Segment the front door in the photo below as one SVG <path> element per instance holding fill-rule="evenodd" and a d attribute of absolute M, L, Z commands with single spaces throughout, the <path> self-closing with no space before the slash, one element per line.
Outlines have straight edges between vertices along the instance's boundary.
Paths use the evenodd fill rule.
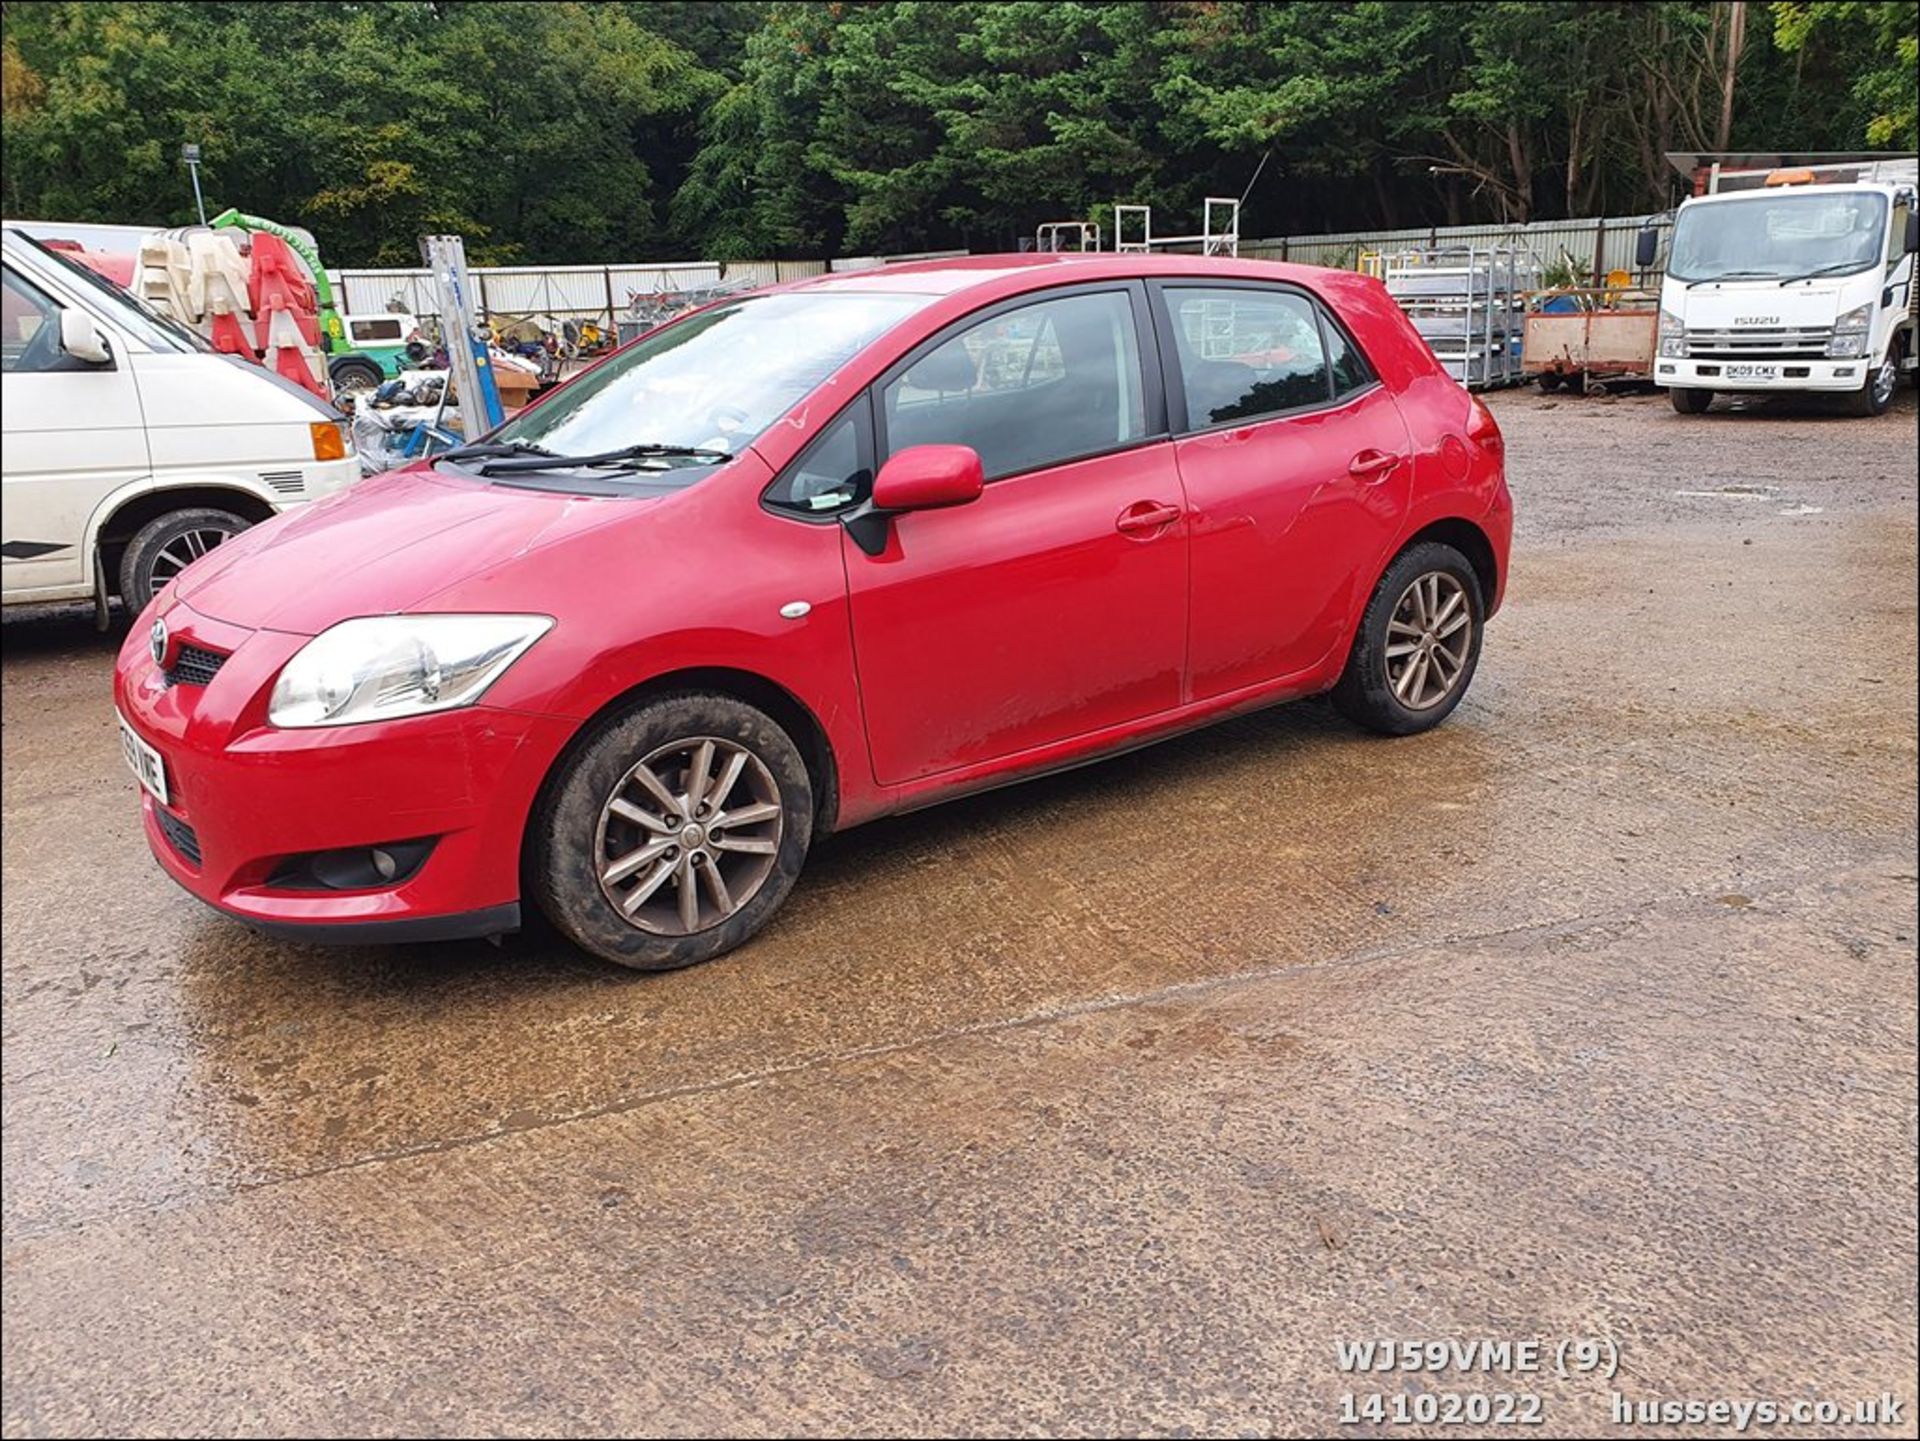
<path fill-rule="evenodd" d="M 0 538 L 0 571 L 7 600 L 76 592 L 85 582 L 83 546 L 88 523 L 98 503 L 116 489 L 151 472 L 139 394 L 128 357 L 115 337 L 105 336 L 116 352 L 106 365 L 90 365 L 70 357 L 59 347 L 61 306 L 54 298 L 9 265 L 0 297 L 0 429 L 4 442 L 4 536 Z"/>
<path fill-rule="evenodd" d="M 1409 504 L 1413 469 L 1410 436 L 1392 396 L 1378 383 L 1356 345 L 1311 296 L 1295 288 L 1259 283 L 1212 284 L 1169 282 L 1159 288 L 1174 409 L 1187 412 L 1175 451 L 1191 514 L 1190 697 L 1199 700 L 1309 671 L 1322 664 L 1375 583 Z"/>
<path fill-rule="evenodd" d="M 1143 357 L 1143 291 L 1123 284 L 1051 293 L 961 324 L 878 383 L 876 421 L 881 456 L 926 443 L 964 443 L 980 453 L 988 482 L 980 499 L 962 507 L 899 515 L 879 556 L 843 539 L 859 680 L 876 779 L 888 785 L 1007 757 L 1174 708 L 1180 703 L 1186 644 L 1187 548 L 1184 498 L 1165 427 L 1154 356 Z"/>

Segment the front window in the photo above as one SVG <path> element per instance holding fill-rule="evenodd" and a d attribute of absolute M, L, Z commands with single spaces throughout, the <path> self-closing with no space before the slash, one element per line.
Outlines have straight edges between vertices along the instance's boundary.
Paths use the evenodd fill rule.
<path fill-rule="evenodd" d="M 914 362 L 881 393 L 889 454 L 920 444 L 967 444 L 980 455 L 987 479 L 999 478 L 1115 449 L 1145 437 L 1139 346 L 1130 297 L 1124 290 L 1076 294 L 1038 301 L 974 323 Z"/>
<path fill-rule="evenodd" d="M 59 308 L 51 299 L 8 267 L 4 272 L 3 332 L 0 336 L 0 368 L 7 374 L 42 372 L 64 368 L 65 357 L 60 344 Z"/>
<path fill-rule="evenodd" d="M 1880 264 L 1888 231 L 1887 205 L 1884 195 L 1842 192 L 1792 193 L 1783 191 L 1759 197 L 1684 206 L 1676 219 L 1668 273 L 1679 281 L 1696 282 L 1723 279 L 1783 279 L 1810 275 L 1847 274 Z"/>
<path fill-rule="evenodd" d="M 639 339 L 550 398 L 490 434 L 489 441 L 538 446 L 559 456 L 588 456 L 644 445 L 734 454 L 887 330 L 930 302 L 931 296 L 912 294 L 800 291 L 745 297 L 719 304 Z M 663 459 L 647 479 L 651 487 L 676 470 L 700 474 L 714 461 Z"/>
<path fill-rule="evenodd" d="M 212 352 L 213 348 L 203 337 L 175 319 L 162 315 L 142 304 L 126 291 L 87 267 L 19 232 L 9 231 L 9 237 L 33 246 L 42 258 L 60 268 L 69 280 L 83 286 L 90 302 L 107 316 L 117 327 L 157 352 Z"/>

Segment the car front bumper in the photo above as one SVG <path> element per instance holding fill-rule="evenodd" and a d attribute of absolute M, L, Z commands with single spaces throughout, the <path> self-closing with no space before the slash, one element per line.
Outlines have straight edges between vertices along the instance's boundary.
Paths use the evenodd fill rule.
<path fill-rule="evenodd" d="M 233 627 L 164 600 L 154 613 L 164 615 L 174 640 L 227 656 L 207 684 L 169 684 L 147 651 L 147 626 L 137 626 L 122 648 L 115 674 L 115 704 L 137 735 L 160 753 L 166 769 L 167 803 L 141 792 L 146 839 L 163 870 L 190 893 L 226 914 L 275 934 L 329 941 L 440 939 L 512 930 L 518 919 L 520 849 L 526 820 L 541 782 L 577 722 L 479 706 L 406 719 L 320 729 L 280 730 L 265 723 L 272 682 L 308 637 Z M 417 869 L 389 884 L 330 890 L 307 877 L 288 878 L 302 856 L 383 846 L 428 839 L 433 846 Z"/>

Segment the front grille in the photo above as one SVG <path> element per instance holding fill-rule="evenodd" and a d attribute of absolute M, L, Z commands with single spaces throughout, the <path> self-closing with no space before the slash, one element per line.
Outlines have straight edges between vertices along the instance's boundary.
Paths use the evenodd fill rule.
<path fill-rule="evenodd" d="M 1833 334 L 1831 327 L 1795 328 L 1776 327 L 1730 330 L 1688 329 L 1685 334 L 1688 358 L 1743 361 L 1750 360 L 1824 359 L 1827 345 Z"/>
<path fill-rule="evenodd" d="M 172 846 L 183 858 L 196 867 L 202 864 L 202 855 L 196 833 L 188 824 L 174 815 L 163 806 L 155 805 L 154 812 L 158 825 Z"/>
<path fill-rule="evenodd" d="M 214 678 L 228 657 L 222 653 L 190 645 L 181 645 L 173 666 L 163 673 L 168 685 L 206 685 Z"/>

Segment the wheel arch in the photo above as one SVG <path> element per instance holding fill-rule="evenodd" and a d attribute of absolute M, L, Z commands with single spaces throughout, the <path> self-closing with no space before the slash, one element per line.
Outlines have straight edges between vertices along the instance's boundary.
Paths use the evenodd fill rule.
<path fill-rule="evenodd" d="M 134 535 L 149 522 L 174 511 L 205 507 L 227 510 L 256 525 L 278 513 L 276 505 L 254 492 L 231 484 L 196 483 L 160 486 L 147 485 L 138 490 L 109 499 L 94 527 L 86 552 L 89 566 L 97 554 L 110 592 L 118 594 L 120 562 Z"/>
<path fill-rule="evenodd" d="M 1446 544 L 1464 555 L 1472 566 L 1481 589 L 1483 603 L 1490 614 L 1502 580 L 1495 548 L 1486 531 L 1473 521 L 1459 516 L 1450 516 L 1431 522 L 1407 537 L 1381 569 L 1381 575 L 1406 551 L 1419 544 L 1430 541 Z"/>
<path fill-rule="evenodd" d="M 610 717 L 661 695 L 695 691 L 724 695 L 761 709 L 785 730 L 800 751 L 814 790 L 814 839 L 822 838 L 837 828 L 841 772 L 826 729 L 810 707 L 782 685 L 752 671 L 727 666 L 685 667 L 657 674 L 614 695 L 581 722 L 542 777 L 538 794 L 543 796 L 582 744 Z M 531 833 L 522 837 L 523 857 Z M 529 811 L 529 819 L 538 809 L 538 798 Z"/>

